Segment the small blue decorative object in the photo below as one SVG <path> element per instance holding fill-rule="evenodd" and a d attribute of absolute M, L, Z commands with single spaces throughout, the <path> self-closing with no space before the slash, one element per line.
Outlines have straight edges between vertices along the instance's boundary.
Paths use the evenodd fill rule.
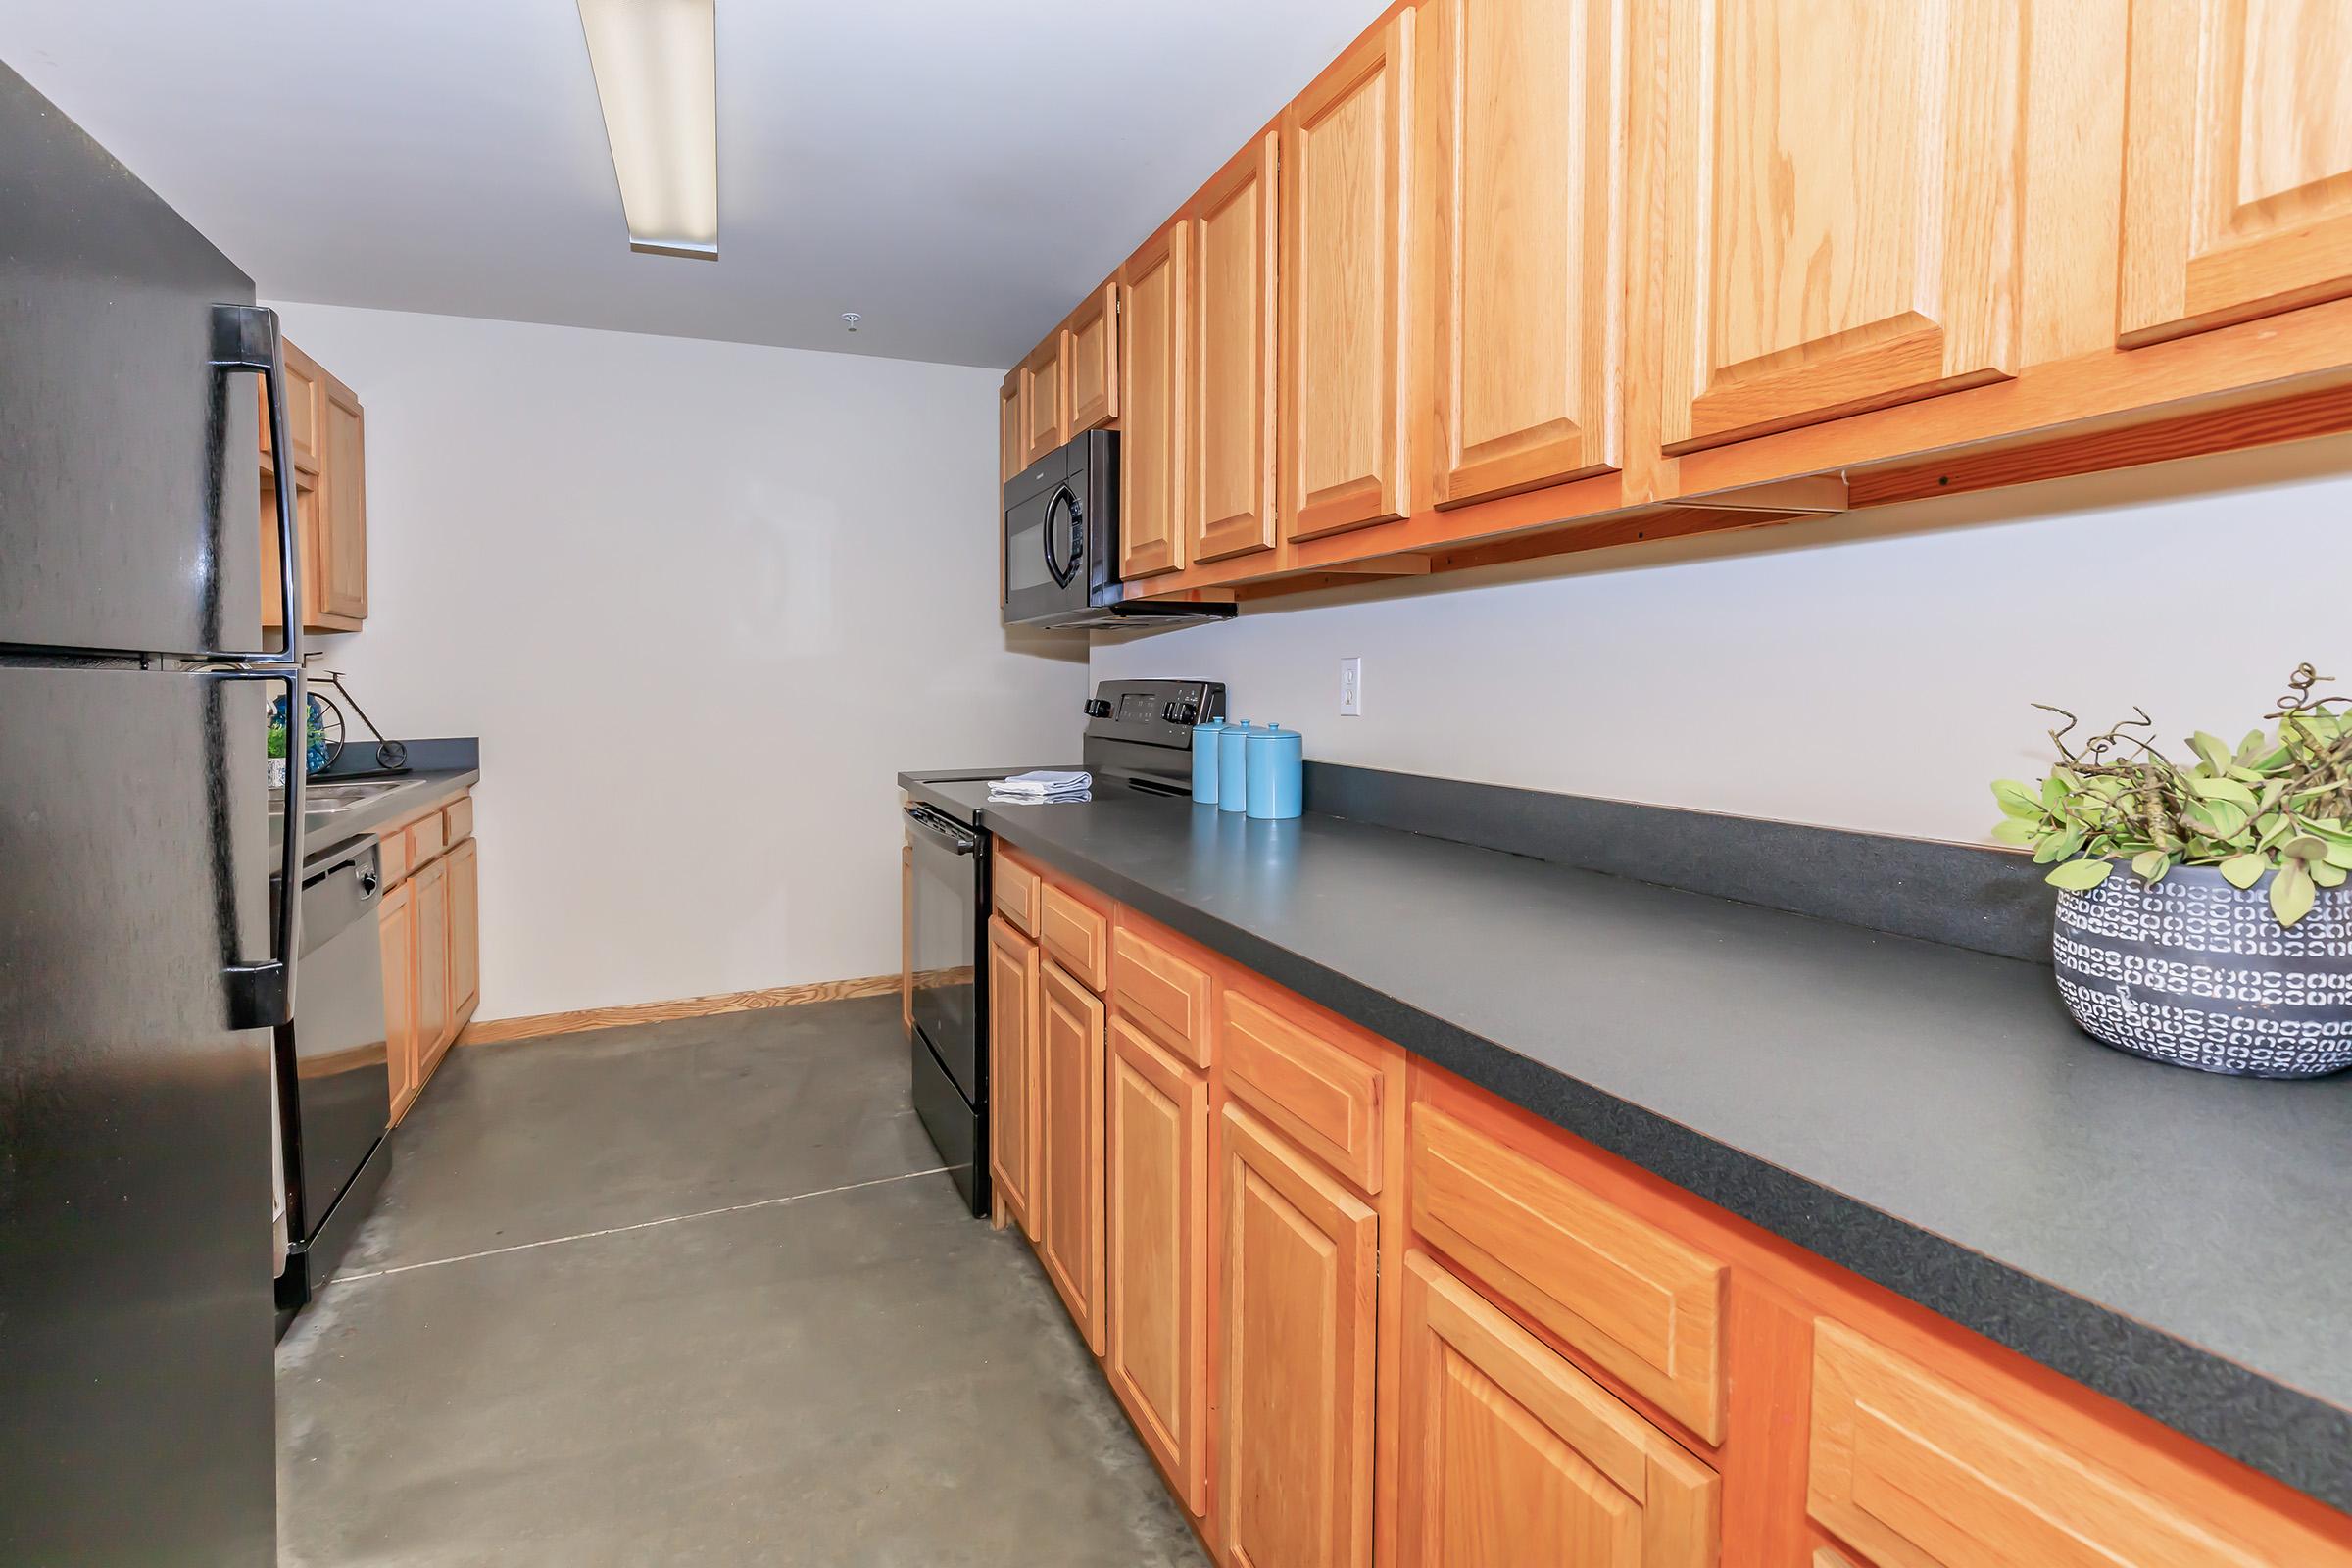
<path fill-rule="evenodd" d="M 1219 767 L 1217 806 L 1221 811 L 1241 812 L 1246 810 L 1248 803 L 1246 746 L 1250 727 L 1248 720 L 1229 720 L 1218 740 Z"/>
<path fill-rule="evenodd" d="M 1302 808 L 1302 738 L 1299 732 L 1272 724 L 1250 732 L 1247 741 L 1247 814 L 1253 819 L 1283 820 L 1299 816 Z"/>
<path fill-rule="evenodd" d="M 1198 804 L 1216 805 L 1218 800 L 1219 768 L 1219 737 L 1224 726 L 1221 720 L 1193 726 L 1193 760 L 1192 799 Z"/>
<path fill-rule="evenodd" d="M 316 774 L 326 766 L 328 760 L 328 746 L 324 723 L 324 711 L 318 697 L 306 694 L 306 730 L 305 774 Z M 284 729 L 287 722 L 287 706 L 285 697 L 273 699 L 270 711 L 270 722 L 273 729 Z"/>

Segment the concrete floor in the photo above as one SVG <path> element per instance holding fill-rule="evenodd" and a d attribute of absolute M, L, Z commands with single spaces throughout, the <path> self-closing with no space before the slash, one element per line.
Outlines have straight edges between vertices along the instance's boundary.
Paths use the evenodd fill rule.
<path fill-rule="evenodd" d="M 1206 1563 L 1024 1243 L 966 1216 L 911 1110 L 895 996 L 615 1030 L 454 1053 L 400 1130 L 396 1166 L 341 1275 L 294 1326 L 278 1350 L 280 1562 L 289 1565 L 765 1564 L 874 1568 L 1007 1565 L 1165 1568 Z"/>

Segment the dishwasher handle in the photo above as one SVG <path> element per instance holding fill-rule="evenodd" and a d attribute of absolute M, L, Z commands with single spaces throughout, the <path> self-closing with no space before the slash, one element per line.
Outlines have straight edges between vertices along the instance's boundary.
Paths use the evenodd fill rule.
<path fill-rule="evenodd" d="M 951 853 L 959 856 L 975 855 L 980 845 L 977 836 L 944 814 L 929 807 L 917 804 L 905 806 L 902 809 L 909 822 L 940 839 Z"/>

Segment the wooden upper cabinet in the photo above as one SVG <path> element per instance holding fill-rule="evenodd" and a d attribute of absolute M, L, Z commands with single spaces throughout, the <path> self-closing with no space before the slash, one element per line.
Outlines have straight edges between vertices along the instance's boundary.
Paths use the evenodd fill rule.
<path fill-rule="evenodd" d="M 1105 1372 L 1142 1437 L 1187 1507 L 1197 1517 L 1206 1509 L 1207 1300 L 1209 1115 L 1207 1084 L 1155 1046 L 1123 1017 L 1111 1023 L 1106 1146 L 1107 1266 Z"/>
<path fill-rule="evenodd" d="M 1184 564 L 1186 453 L 1189 405 L 1187 326 L 1189 310 L 1188 225 L 1174 222 L 1125 264 L 1119 280 L 1126 299 L 1123 412 L 1119 458 L 1121 493 L 1119 569 L 1122 578 L 1136 578 L 1176 569 Z"/>
<path fill-rule="evenodd" d="M 363 621 L 368 611 L 364 413 L 351 389 L 329 377 L 321 403 L 319 551 L 318 610 L 325 616 Z"/>
<path fill-rule="evenodd" d="M 2339 0 L 2138 0 L 2132 12 L 2124 222 L 2118 342 L 2133 347 L 2352 293 L 2352 9 Z"/>
<path fill-rule="evenodd" d="M 1105 1023 L 1103 1004 L 1049 957 L 1041 962 L 1037 1027 L 1038 1140 L 1032 1198 L 1039 1257 L 1092 1351 L 1102 1355 L 1105 1345 L 1102 1303 L 1104 1250 L 1103 1095 L 1105 1082 Z"/>
<path fill-rule="evenodd" d="M 2025 56 L 2020 8 L 2007 0 L 1954 0 L 1890 6 L 1880 0 L 1693 0 L 1672 8 L 1663 111 L 1668 146 L 1658 163 L 1664 220 L 1650 264 L 1660 268 L 1662 448 L 1671 455 L 2007 378 L 2018 370 Z"/>
<path fill-rule="evenodd" d="M 300 591 L 306 631 L 358 630 L 368 611 L 364 411 L 354 392 L 288 341 L 282 345 L 286 413 L 301 569 Z M 284 623 L 274 479 L 277 457 L 272 450 L 266 393 L 256 381 L 260 410 L 260 556 L 263 625 L 274 628 Z"/>
<path fill-rule="evenodd" d="M 1116 280 L 1102 284 L 1066 321 L 1070 409 L 1068 433 L 1073 436 L 1119 418 L 1122 390 L 1120 378 L 1121 319 L 1118 285 Z"/>
<path fill-rule="evenodd" d="M 1576 1368 L 1417 1251 L 1407 1256 L 1403 1276 L 1403 1353 L 1398 1568 L 1445 1568 L 1473 1564 L 1571 1564 L 1578 1568 L 1712 1568 L 1719 1558 L 1719 1483 L 1713 1473 Z"/>
<path fill-rule="evenodd" d="M 1426 184 L 1428 288 L 1421 301 L 1434 334 L 1433 499 L 1441 507 L 1546 485 L 1619 466 L 1625 239 L 1625 0 L 1435 0 L 1424 10 L 1418 165 Z"/>
<path fill-rule="evenodd" d="M 1029 465 L 1065 444 L 1070 439 L 1068 332 L 1057 327 L 1020 368 L 1020 397 L 1024 434 L 1021 466 Z"/>
<path fill-rule="evenodd" d="M 990 1171 L 1004 1207 L 1033 1241 L 1038 1237 L 1038 1212 L 1033 1200 L 1038 1132 L 1037 1047 L 1039 954 L 1035 945 L 1001 917 L 990 920 L 988 1014 L 992 1106 L 990 1118 Z"/>
<path fill-rule="evenodd" d="M 1027 433 L 1022 400 L 1023 368 L 1017 367 L 1006 375 L 1000 392 L 1000 484 L 1005 483 L 1025 466 Z"/>
<path fill-rule="evenodd" d="M 1819 1522 L 1886 1568 L 1983 1568 L 2012 1564 L 2052 1568 L 2283 1568 L 2287 1559 L 2254 1551 L 2201 1520 L 2172 1498 L 2129 1482 L 1842 1324 L 1823 1318 L 1816 1323 L 1807 1472 L 1809 1512 Z"/>
<path fill-rule="evenodd" d="M 1228 1563 L 1237 1568 L 1367 1568 L 1372 1552 L 1376 1214 L 1267 1125 L 1229 1103 L 1220 1118 L 1224 1167 L 1222 1304 L 1217 1327 L 1222 1370 L 1220 1505 Z"/>
<path fill-rule="evenodd" d="M 1277 282 L 1279 132 L 1268 131 L 1219 173 L 1198 199 L 1193 220 L 1192 441 L 1187 532 L 1191 559 L 1197 564 L 1273 548 L 1276 542 Z"/>
<path fill-rule="evenodd" d="M 1281 122 L 1281 507 L 1288 538 L 1305 539 L 1401 516 L 1409 507 L 1407 389 L 1410 381 L 1405 301 L 1408 228 L 1405 178 L 1414 11 L 1398 12 L 1354 46 L 1285 110 Z"/>

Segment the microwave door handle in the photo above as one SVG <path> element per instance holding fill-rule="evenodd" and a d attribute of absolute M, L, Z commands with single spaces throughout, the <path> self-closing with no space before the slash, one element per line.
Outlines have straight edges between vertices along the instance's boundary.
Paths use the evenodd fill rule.
<path fill-rule="evenodd" d="M 1075 574 L 1083 546 L 1076 497 L 1070 486 L 1065 482 L 1057 486 L 1048 502 L 1040 530 L 1042 551 L 1048 571 L 1058 586 L 1067 587 Z M 1056 555 L 1054 544 L 1054 518 L 1066 502 L 1071 512 L 1073 543 L 1072 560 L 1066 566 Z"/>

